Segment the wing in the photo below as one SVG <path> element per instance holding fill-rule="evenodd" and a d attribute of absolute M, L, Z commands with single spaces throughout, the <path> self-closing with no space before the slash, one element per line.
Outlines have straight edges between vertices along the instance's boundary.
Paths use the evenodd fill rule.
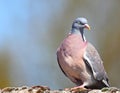
<path fill-rule="evenodd" d="M 85 51 L 83 58 L 83 59 L 87 65 L 91 68 L 94 78 L 99 81 L 103 81 L 107 86 L 109 86 L 108 82 L 108 78 L 103 65 L 103 62 L 100 57 L 97 51 L 93 46 L 93 44 L 92 46 L 89 42 L 88 44 Z"/>

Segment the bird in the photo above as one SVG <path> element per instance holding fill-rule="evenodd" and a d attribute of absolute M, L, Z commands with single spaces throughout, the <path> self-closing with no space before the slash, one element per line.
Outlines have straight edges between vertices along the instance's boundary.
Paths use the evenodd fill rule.
<path fill-rule="evenodd" d="M 57 54 L 57 59 L 59 66 L 66 77 L 68 77 L 71 81 L 77 85 L 74 89 L 80 88 L 93 89 L 100 89 L 106 87 L 110 87 L 107 74 L 103 65 L 103 62 L 99 54 L 94 46 L 86 40 L 84 33 L 84 29 L 91 30 L 90 25 L 89 27 L 87 19 L 83 17 L 78 17 L 80 18 L 77 18 L 73 21 L 71 29 L 69 33 L 65 38 L 57 49 L 56 56 Z"/>

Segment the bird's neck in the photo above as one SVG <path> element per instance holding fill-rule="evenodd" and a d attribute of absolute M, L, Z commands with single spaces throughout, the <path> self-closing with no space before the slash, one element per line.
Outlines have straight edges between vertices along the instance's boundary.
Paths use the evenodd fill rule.
<path fill-rule="evenodd" d="M 84 31 L 83 30 L 85 29 L 80 29 L 72 28 L 71 32 L 69 33 L 73 34 L 77 34 L 81 36 L 83 40 L 83 42 L 86 42 L 86 39 L 84 35 Z"/>

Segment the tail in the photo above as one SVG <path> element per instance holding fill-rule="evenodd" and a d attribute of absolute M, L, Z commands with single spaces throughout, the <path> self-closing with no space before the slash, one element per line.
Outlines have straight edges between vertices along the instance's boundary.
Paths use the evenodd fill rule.
<path fill-rule="evenodd" d="M 110 87 L 110 85 L 107 78 L 107 80 L 102 79 L 104 80 L 101 81 L 105 84 L 105 87 Z"/>

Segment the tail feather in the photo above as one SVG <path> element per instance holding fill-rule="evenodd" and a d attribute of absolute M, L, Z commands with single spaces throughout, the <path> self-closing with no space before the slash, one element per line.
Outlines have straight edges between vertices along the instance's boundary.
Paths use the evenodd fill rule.
<path fill-rule="evenodd" d="M 102 82 L 107 86 L 105 87 L 110 87 L 110 85 L 107 80 L 104 80 L 103 78 Z"/>

